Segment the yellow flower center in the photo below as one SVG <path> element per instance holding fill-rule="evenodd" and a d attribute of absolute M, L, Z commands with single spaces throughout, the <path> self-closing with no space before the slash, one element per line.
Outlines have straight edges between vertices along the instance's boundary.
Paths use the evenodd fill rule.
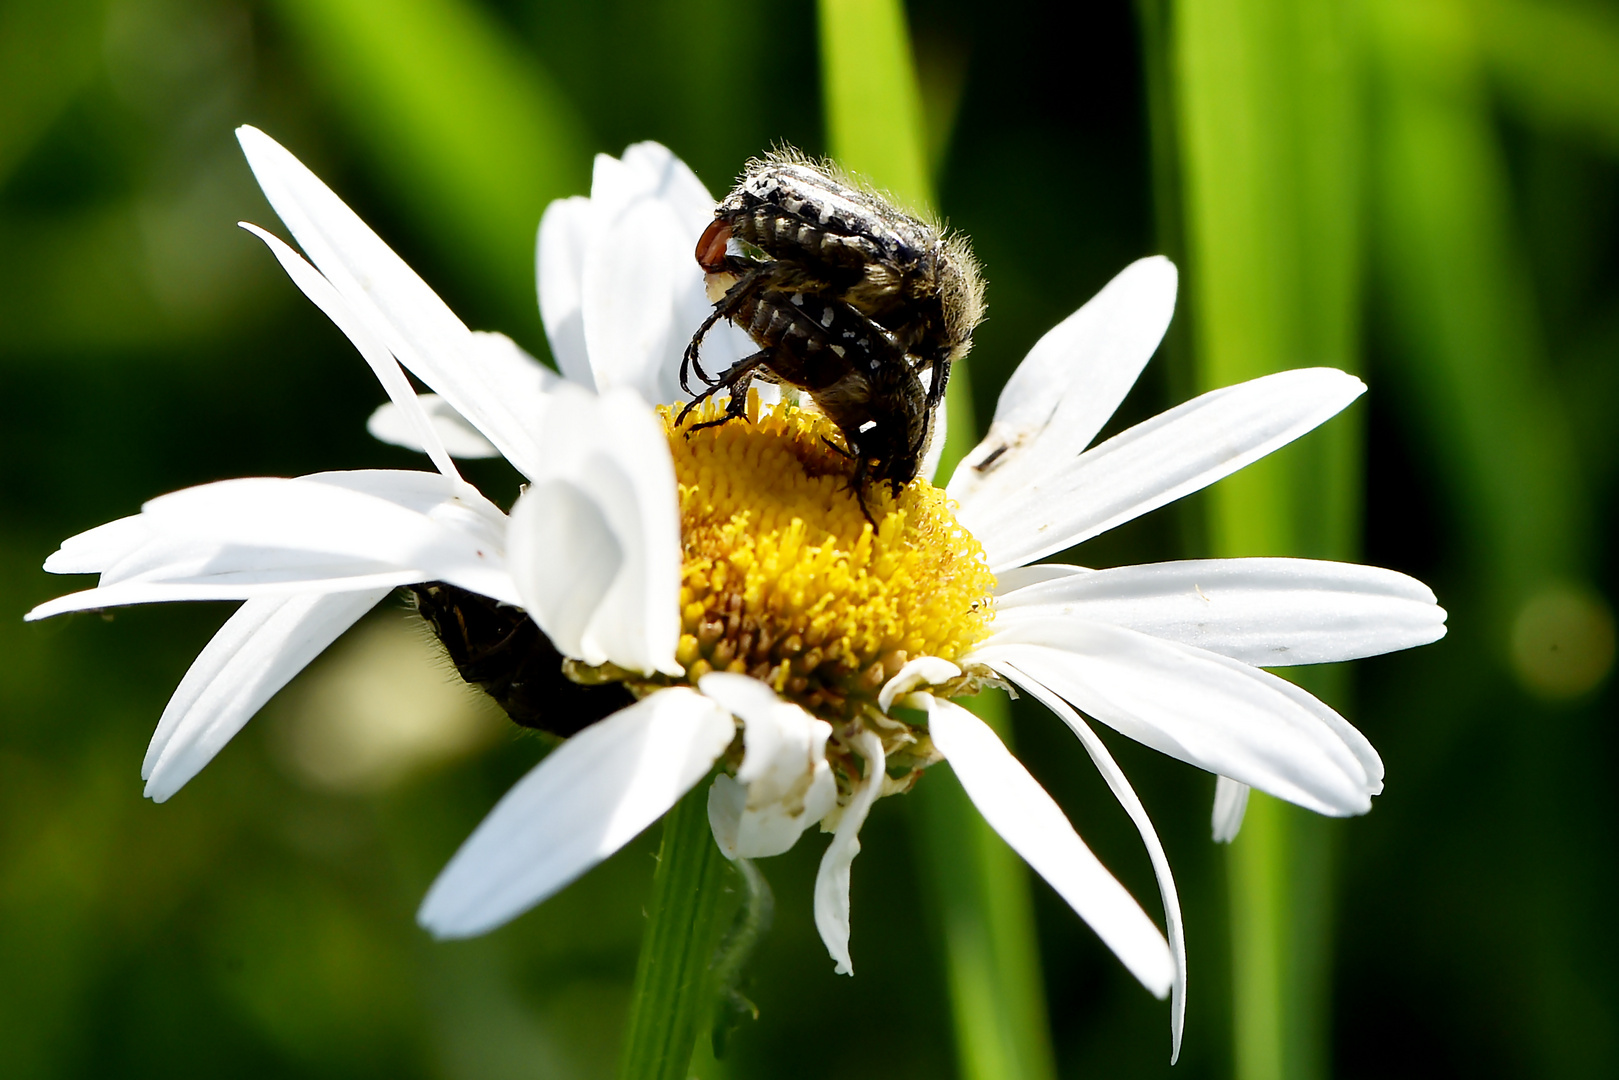
<path fill-rule="evenodd" d="M 852 465 L 837 427 L 823 416 L 786 403 L 764 409 L 750 393 L 746 419 L 692 431 L 699 422 L 718 419 L 720 403 L 710 402 L 680 425 L 677 406 L 661 409 L 675 463 L 682 523 L 682 634 L 676 655 L 692 683 L 713 669 L 745 673 L 767 682 L 779 693 L 831 721 L 850 720 L 870 706 L 882 686 L 910 658 L 927 655 L 955 661 L 988 632 L 995 584 L 979 543 L 956 522 L 947 496 L 924 479 L 913 480 L 895 498 L 885 484 L 870 485 L 865 496 L 876 526 L 868 520 L 851 486 Z"/>

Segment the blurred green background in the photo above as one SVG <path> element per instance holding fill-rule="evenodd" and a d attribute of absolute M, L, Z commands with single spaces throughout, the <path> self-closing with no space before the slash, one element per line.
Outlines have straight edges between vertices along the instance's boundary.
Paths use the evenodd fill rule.
<path fill-rule="evenodd" d="M 0 1076 L 608 1077 L 614 1074 L 657 831 L 535 911 L 483 940 L 438 946 L 411 919 L 428 881 L 497 796 L 543 752 L 457 685 L 398 603 L 386 605 L 302 677 L 168 805 L 142 800 L 137 767 L 163 702 L 226 610 L 187 604 L 22 625 L 24 610 L 73 584 L 37 570 L 58 541 L 174 488 L 230 476 L 417 464 L 363 432 L 381 393 L 356 355 L 234 221 L 275 224 L 230 137 L 237 122 L 262 126 L 324 177 L 476 327 L 499 328 L 544 355 L 532 284 L 532 233 L 547 200 L 587 190 L 590 153 L 663 140 L 719 194 L 747 156 L 781 140 L 824 151 L 816 11 L 810 2 L 445 0 L 0 0 L 0 570 L 10 614 L 0 621 Z M 1365 484 L 1349 510 L 1363 559 L 1421 576 L 1452 614 L 1441 644 L 1356 666 L 1343 708 L 1384 754 L 1389 786 L 1367 818 L 1323 823 L 1310 839 L 1329 865 L 1326 1055 L 1317 1071 L 1342 1077 L 1583 1077 L 1612 1074 L 1619 1041 L 1619 935 L 1608 909 L 1619 880 L 1612 612 L 1619 418 L 1619 4 L 1594 0 L 1373 0 L 1069 5 L 920 0 L 907 6 L 939 209 L 972 237 L 991 286 L 971 365 L 980 418 L 1027 347 L 1134 257 L 1167 249 L 1188 271 L 1176 328 L 1112 429 L 1195 393 L 1214 348 L 1194 321 L 1228 292 L 1285 299 L 1276 269 L 1218 262 L 1222 191 L 1249 195 L 1292 167 L 1333 200 L 1323 209 L 1259 200 L 1258 214 L 1332 224 L 1295 231 L 1297 265 L 1330 246 L 1347 321 L 1320 351 L 1305 332 L 1288 365 L 1349 364 L 1372 386 L 1342 425 Z M 853 882 L 855 979 L 834 977 L 809 915 L 818 843 L 765 863 L 778 914 L 747 987 L 761 1014 L 733 1040 L 732 1077 L 943 1077 L 956 1068 L 933 909 L 919 876 L 906 799 L 874 812 Z M 1227 857 L 1207 839 L 1213 779 L 1107 734 L 1164 838 L 1186 909 L 1192 978 L 1182 1079 L 1233 1075 Z M 1037 883 L 1034 897 L 1059 1076 L 1168 1075 L 1167 1009 L 1142 992 L 1053 893 Z M 1151 872 L 1132 827 L 1060 723 L 1018 705 L 1017 749 L 1109 866 L 1156 912 Z M 1099 567 L 1224 550 L 1200 499 L 1094 541 L 1077 557 Z M 517 477 L 497 463 L 470 474 L 498 502 L 514 496 Z M 1241 91 L 1254 124 L 1220 129 L 1217 93 Z"/>

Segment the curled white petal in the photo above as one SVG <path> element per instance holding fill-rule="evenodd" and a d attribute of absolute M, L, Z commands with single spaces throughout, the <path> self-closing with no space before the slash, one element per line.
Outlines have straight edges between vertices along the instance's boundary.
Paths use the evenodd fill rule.
<path fill-rule="evenodd" d="M 698 682 L 701 692 L 744 721 L 744 759 L 737 772 L 737 781 L 749 787 L 753 797 L 762 802 L 786 797 L 792 789 L 802 786 L 801 776 L 818 760 L 824 760 L 824 747 L 832 726 L 808 714 L 801 706 L 782 700 L 767 684 L 745 675 L 718 672 L 706 675 Z"/>
<path fill-rule="evenodd" d="M 259 130 L 243 125 L 236 132 L 250 166 L 265 195 L 311 261 L 394 356 L 485 435 L 518 470 L 532 476 L 539 457 L 528 415 L 530 404 L 499 372 L 486 365 L 478 340 L 433 291 L 366 224 L 293 155 Z"/>
<path fill-rule="evenodd" d="M 987 823 L 1059 893 L 1147 989 L 1160 998 L 1167 996 L 1177 979 L 1177 968 L 1165 939 L 1139 905 L 1086 846 L 1059 807 L 984 722 L 952 702 L 917 693 L 910 700 L 929 710 L 929 733 Z"/>
<path fill-rule="evenodd" d="M 1213 841 L 1220 843 L 1230 843 L 1237 837 L 1242 824 L 1249 799 L 1250 788 L 1246 785 L 1221 775 L 1217 780 L 1211 820 Z"/>
<path fill-rule="evenodd" d="M 439 396 L 434 394 L 417 395 L 422 412 L 426 415 L 437 439 L 453 459 L 485 459 L 499 456 L 499 451 L 479 432 Z M 380 441 L 420 452 L 425 449 L 418 438 L 415 426 L 407 414 L 390 401 L 378 407 L 367 420 L 368 433 Z"/>
<path fill-rule="evenodd" d="M 1184 925 L 1176 888 L 1166 853 L 1148 814 L 1127 778 L 1101 740 L 1074 710 L 1050 691 L 1025 677 L 1018 683 L 1058 715 L 1077 736 L 1120 804 L 1137 828 L 1152 864 L 1164 907 L 1169 948 L 1174 965 L 1174 979 L 1171 987 L 1172 1065 L 1178 1059 L 1184 1028 L 1187 969 Z"/>
<path fill-rule="evenodd" d="M 975 648 L 969 659 L 997 669 L 1010 664 L 1088 715 L 1149 746 L 1214 773 L 1228 776 L 1318 812 L 1339 816 L 1367 812 L 1371 795 L 1381 790 L 1382 765 L 1371 745 L 1343 718 L 1299 688 L 1267 672 L 1215 654 L 1125 629 L 1073 619 L 1022 620 Z"/>
<path fill-rule="evenodd" d="M 711 786 L 707 802 L 707 812 L 711 830 L 717 845 L 725 857 L 733 861 L 738 858 L 755 856 L 743 856 L 741 850 L 744 845 L 744 817 L 747 812 L 747 787 L 722 772 Z"/>
<path fill-rule="evenodd" d="M 420 924 L 440 938 L 469 937 L 495 928 L 555 893 L 656 821 L 704 776 L 734 736 L 734 722 L 722 708 L 692 689 L 677 687 L 658 692 L 582 730 L 546 757 L 506 794 L 452 858 L 428 892 L 417 915 Z"/>
<path fill-rule="evenodd" d="M 886 713 L 895 699 L 909 693 L 920 686 L 936 685 L 961 675 L 961 669 L 956 664 L 938 657 L 924 656 L 909 661 L 881 688 L 878 698 L 879 708 Z"/>
<path fill-rule="evenodd" d="M 717 842 L 728 858 L 757 858 L 780 854 L 790 849 L 804 831 L 827 814 L 836 803 L 836 786 L 824 752 L 832 727 L 796 705 L 780 699 L 768 685 L 749 676 L 727 673 L 710 673 L 699 682 L 700 691 L 743 720 L 744 758 L 734 780 L 721 775 L 710 795 L 709 814 Z"/>
<path fill-rule="evenodd" d="M 366 321 L 328 280 L 276 236 L 255 225 L 243 221 L 240 226 L 264 242 L 295 284 L 349 338 L 378 378 L 398 415 L 402 427 L 408 431 L 417 447 L 427 453 L 437 469 L 446 476 L 459 478 L 449 455 L 398 362 Z"/>
<path fill-rule="evenodd" d="M 865 760 L 865 776 L 855 788 L 820 863 L 814 888 L 814 911 L 816 926 L 839 974 L 853 974 L 849 950 L 850 930 L 850 874 L 853 860 L 860 850 L 858 834 L 872 805 L 881 793 L 886 758 L 881 741 L 872 732 L 861 732 L 854 737 L 855 748 Z"/>
<path fill-rule="evenodd" d="M 159 803 L 168 799 L 203 768 L 247 722 L 278 691 L 388 593 L 387 588 L 372 591 L 263 597 L 248 600 L 220 629 L 194 661 L 171 698 L 153 734 L 142 767 L 146 796 Z"/>
<path fill-rule="evenodd" d="M 957 518 L 982 544 L 994 572 L 1028 563 L 1062 550 L 1202 488 L 1254 462 L 1327 421 L 1365 391 L 1359 379 L 1335 369 L 1317 368 L 1282 372 L 1210 392 L 1133 427 L 1055 468 L 992 497 L 983 494 L 962 506 Z"/>
<path fill-rule="evenodd" d="M 1117 625 L 1215 652 L 1259 667 L 1336 662 L 1381 654 L 1431 642 L 1443 636 L 1446 612 L 1436 604 L 1434 594 L 1420 582 L 1390 569 L 1287 557 L 1175 561 L 1063 575 L 997 591 L 996 628 L 1001 630 L 1024 618 L 1072 617 Z"/>
<path fill-rule="evenodd" d="M 716 842 L 727 859 L 770 857 L 790 850 L 806 829 L 828 813 L 836 803 L 837 790 L 828 765 L 823 761 L 816 766 L 796 813 L 787 803 L 778 801 L 750 808 L 748 787 L 723 774 L 716 777 L 708 802 L 709 821 Z"/>
<path fill-rule="evenodd" d="M 950 481 L 949 492 L 964 507 L 999 500 L 1030 480 L 1067 466 L 1093 439 L 1123 399 L 1158 346 L 1170 322 L 1177 290 L 1177 270 L 1167 258 L 1156 256 L 1138 260 L 1117 275 L 1097 295 L 1040 339 L 1004 386 L 987 437 L 963 459 Z"/>
<path fill-rule="evenodd" d="M 679 634 L 680 543 L 677 492 L 672 461 L 661 423 L 633 391 L 622 389 L 599 395 L 562 383 L 552 395 L 554 406 L 541 437 L 545 467 L 513 508 L 508 537 L 509 564 L 524 606 L 563 654 L 593 665 L 611 662 L 636 671 L 680 674 L 683 670 L 673 657 Z"/>

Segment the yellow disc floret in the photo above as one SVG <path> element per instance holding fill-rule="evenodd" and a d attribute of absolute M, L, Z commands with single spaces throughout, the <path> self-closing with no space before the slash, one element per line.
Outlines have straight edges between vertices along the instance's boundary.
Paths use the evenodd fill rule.
<path fill-rule="evenodd" d="M 693 682 L 712 669 L 746 673 L 768 682 L 781 694 L 830 719 L 851 716 L 910 658 L 928 655 L 955 661 L 988 631 L 995 583 L 978 542 L 956 522 L 946 495 L 923 479 L 912 480 L 895 498 L 885 485 L 871 485 L 865 496 L 874 522 L 868 519 L 851 487 L 852 466 L 836 426 L 819 414 L 786 404 L 762 409 L 751 394 L 747 419 L 693 429 L 719 416 L 714 402 L 679 425 L 671 408 L 663 410 L 679 487 L 683 550 L 682 635 L 677 656 Z"/>

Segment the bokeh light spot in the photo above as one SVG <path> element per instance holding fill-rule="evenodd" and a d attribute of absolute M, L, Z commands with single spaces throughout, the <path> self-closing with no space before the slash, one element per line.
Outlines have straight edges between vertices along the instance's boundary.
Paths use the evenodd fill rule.
<path fill-rule="evenodd" d="M 285 712 L 275 726 L 278 756 L 296 779 L 318 789 L 350 793 L 377 792 L 489 745 L 508 729 L 503 715 L 485 697 L 463 684 L 423 627 L 395 615 L 371 620 L 352 633 L 292 686 Z"/>
<path fill-rule="evenodd" d="M 1510 643 L 1511 665 L 1520 683 L 1534 696 L 1553 701 L 1569 700 L 1587 694 L 1601 684 L 1611 670 L 1615 656 L 1615 629 L 1612 609 L 1606 599 L 1588 587 L 1561 583 L 1536 590 L 1521 606 L 1512 624 Z"/>

